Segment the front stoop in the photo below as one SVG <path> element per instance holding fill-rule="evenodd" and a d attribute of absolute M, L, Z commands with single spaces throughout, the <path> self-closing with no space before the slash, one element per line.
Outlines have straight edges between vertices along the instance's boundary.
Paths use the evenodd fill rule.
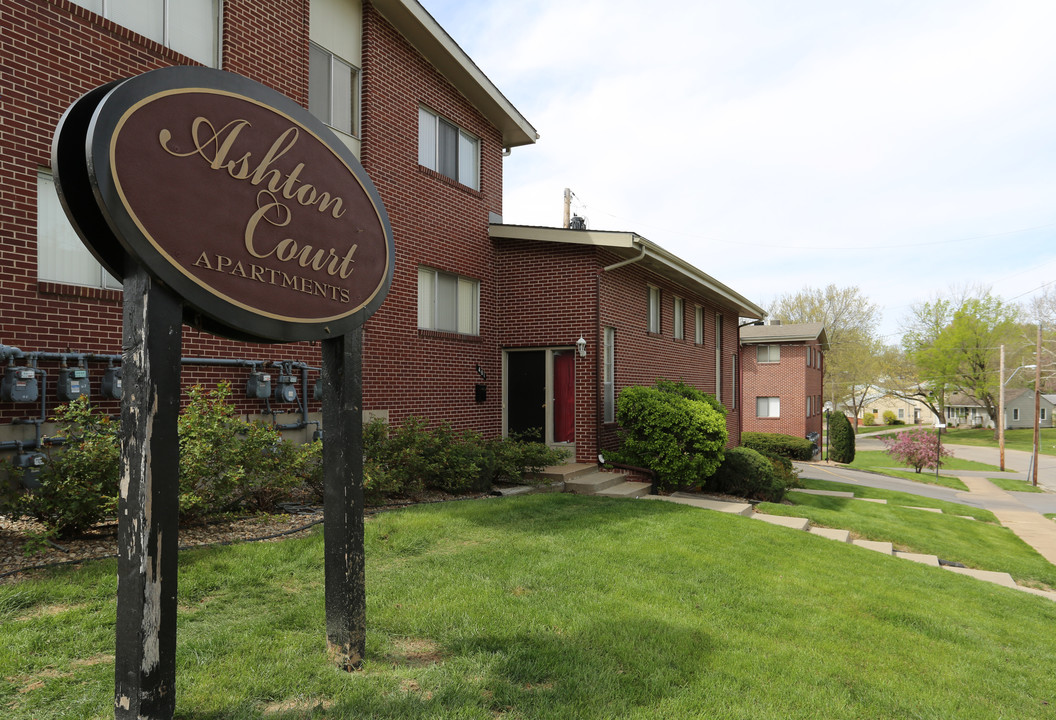
<path fill-rule="evenodd" d="M 636 498 L 649 496 L 651 488 L 650 484 L 632 481 L 624 481 L 596 492 L 597 495 L 613 497 L 627 497 Z M 607 475 L 611 475 L 614 473 L 602 473 Z"/>

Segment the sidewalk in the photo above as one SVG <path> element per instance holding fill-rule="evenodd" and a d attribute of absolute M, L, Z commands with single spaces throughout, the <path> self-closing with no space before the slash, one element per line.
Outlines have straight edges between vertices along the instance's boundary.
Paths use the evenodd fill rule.
<path fill-rule="evenodd" d="M 1019 537 L 1034 548 L 1051 563 L 1056 564 L 1056 522 L 1027 507 L 1010 493 L 1002 490 L 985 478 L 960 475 L 959 479 L 968 487 L 971 494 L 982 501 L 983 506 L 992 511 L 1001 524 L 1011 530 Z"/>

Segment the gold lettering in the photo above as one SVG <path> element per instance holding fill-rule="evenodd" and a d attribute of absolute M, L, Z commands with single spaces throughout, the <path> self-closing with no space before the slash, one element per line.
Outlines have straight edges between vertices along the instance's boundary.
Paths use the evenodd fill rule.
<path fill-rule="evenodd" d="M 213 269 L 209 262 L 206 252 L 202 252 L 200 256 L 193 264 L 194 266 L 203 267 L 207 269 L 212 270 Z"/>

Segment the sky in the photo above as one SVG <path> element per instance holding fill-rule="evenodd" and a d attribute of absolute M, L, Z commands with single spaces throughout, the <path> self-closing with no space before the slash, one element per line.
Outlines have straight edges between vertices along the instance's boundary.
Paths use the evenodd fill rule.
<path fill-rule="evenodd" d="M 592 229 L 632 231 L 669 250 L 766 309 L 780 295 L 831 285 L 859 288 L 880 310 L 883 342 L 897 345 L 910 307 L 971 284 L 1018 304 L 1056 286 L 1056 47 L 1056 3 L 1051 0 L 797 0 L 677 0 L 656 4 L 634 0 L 422 0 L 423 5 L 540 134 L 537 144 L 516 148 L 504 161 L 504 222 L 560 227 L 565 187 L 574 193 L 572 208 Z"/>

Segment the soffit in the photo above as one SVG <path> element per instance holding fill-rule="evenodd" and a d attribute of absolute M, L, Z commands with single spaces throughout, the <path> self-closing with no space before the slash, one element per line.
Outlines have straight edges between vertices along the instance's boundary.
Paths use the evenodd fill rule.
<path fill-rule="evenodd" d="M 741 317 L 761 318 L 767 316 L 764 310 L 727 286 L 685 261 L 636 233 L 630 232 L 583 230 L 500 224 L 490 224 L 489 229 L 490 237 L 494 239 L 527 240 L 592 246 L 606 249 L 620 258 L 620 264 L 634 264 L 692 292 L 736 309 Z M 616 270 L 611 264 L 608 269 Z"/>
<path fill-rule="evenodd" d="M 475 107 L 502 133 L 504 147 L 511 148 L 535 143 L 539 136 L 534 128 L 425 9 L 416 0 L 372 0 L 372 4 L 385 19 L 399 32 Z"/>

